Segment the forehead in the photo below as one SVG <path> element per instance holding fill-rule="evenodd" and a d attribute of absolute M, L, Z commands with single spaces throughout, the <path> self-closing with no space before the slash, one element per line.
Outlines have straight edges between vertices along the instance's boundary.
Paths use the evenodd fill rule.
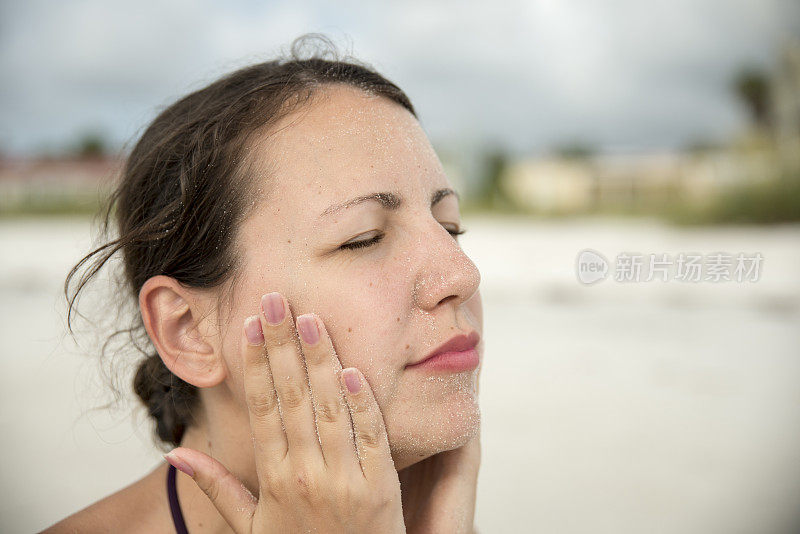
<path fill-rule="evenodd" d="M 427 197 L 431 188 L 447 186 L 447 181 L 438 158 L 425 133 L 416 119 L 408 110 L 385 97 L 372 95 L 348 86 L 330 86 L 319 90 L 311 101 L 279 122 L 271 131 L 263 155 L 270 159 L 269 187 L 273 198 L 302 200 L 304 207 L 316 215 L 333 202 L 355 194 L 391 190 L 407 196 L 417 192 Z"/>

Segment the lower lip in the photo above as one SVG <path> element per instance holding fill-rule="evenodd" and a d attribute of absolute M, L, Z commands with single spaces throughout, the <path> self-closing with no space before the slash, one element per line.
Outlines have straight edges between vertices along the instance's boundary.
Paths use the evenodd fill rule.
<path fill-rule="evenodd" d="M 437 371 L 456 372 L 476 369 L 479 364 L 479 357 L 477 349 L 474 348 L 463 351 L 456 351 L 441 353 L 416 364 L 407 367 L 412 368 L 429 371 Z"/>

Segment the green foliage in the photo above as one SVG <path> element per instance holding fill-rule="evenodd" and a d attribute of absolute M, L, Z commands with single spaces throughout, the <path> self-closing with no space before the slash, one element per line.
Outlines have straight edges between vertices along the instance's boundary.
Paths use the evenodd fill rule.
<path fill-rule="evenodd" d="M 82 158 L 93 158 L 102 157 L 106 152 L 106 143 L 102 135 L 95 133 L 86 133 L 79 141 L 76 150 L 77 155 Z"/>
<path fill-rule="evenodd" d="M 788 176 L 773 182 L 759 183 L 737 188 L 721 196 L 719 200 L 711 209 L 709 215 L 710 222 L 770 224 L 789 222 L 800 222 L 800 176 Z"/>
<path fill-rule="evenodd" d="M 67 196 L 47 197 L 32 195 L 27 195 L 15 203 L 0 203 L 0 217 L 41 216 L 84 215 L 90 215 L 95 213 L 100 209 L 102 201 L 96 193 L 76 194 Z"/>
<path fill-rule="evenodd" d="M 561 158 L 571 160 L 585 160 L 595 155 L 596 151 L 590 144 L 577 142 L 563 145 L 555 149 L 554 154 Z"/>
<path fill-rule="evenodd" d="M 759 70 L 754 68 L 747 68 L 740 71 L 733 80 L 733 88 L 735 93 L 747 108 L 754 122 L 758 126 L 768 126 L 770 109 L 772 104 L 770 100 L 770 84 L 769 79 L 766 74 Z"/>
<path fill-rule="evenodd" d="M 482 186 L 479 191 L 478 198 L 474 199 L 473 206 L 483 209 L 506 211 L 514 210 L 515 206 L 514 202 L 508 196 L 503 187 L 503 181 L 507 172 L 509 159 L 507 154 L 500 150 L 493 150 L 488 152 L 485 159 L 484 170 L 481 182 Z"/>
<path fill-rule="evenodd" d="M 663 214 L 670 221 L 679 224 L 772 224 L 800 222 L 800 173 L 786 173 L 780 179 L 749 184 L 733 188 L 721 194 L 719 198 L 705 206 L 673 205 L 666 208 Z"/>

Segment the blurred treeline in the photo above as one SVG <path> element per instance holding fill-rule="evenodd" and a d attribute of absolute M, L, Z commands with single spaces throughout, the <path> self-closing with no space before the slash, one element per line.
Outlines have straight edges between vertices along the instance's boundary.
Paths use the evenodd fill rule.
<path fill-rule="evenodd" d="M 749 223 L 776 223 L 800 221 L 800 42 L 784 48 L 775 69 L 743 68 L 730 80 L 729 89 L 749 116 L 749 125 L 723 145 L 697 141 L 680 149 L 631 154 L 610 154 L 582 142 L 556 147 L 544 155 L 512 155 L 501 147 L 453 148 L 441 143 L 436 147 L 449 176 L 461 192 L 464 213 L 512 214 L 533 217 L 560 217 L 593 214 L 656 216 L 680 224 Z M 79 136 L 77 142 L 56 155 L 45 154 L 32 158 L 0 157 L 0 215 L 86 214 L 96 212 L 117 178 L 125 157 L 111 150 L 103 134 L 95 131 Z"/>
<path fill-rule="evenodd" d="M 96 131 L 89 131 L 78 136 L 78 140 L 63 149 L 51 152 L 44 150 L 34 157 L 16 157 L 0 155 L 0 216 L 88 215 L 98 212 L 116 182 L 123 160 L 118 154 L 112 153 L 103 134 Z"/>

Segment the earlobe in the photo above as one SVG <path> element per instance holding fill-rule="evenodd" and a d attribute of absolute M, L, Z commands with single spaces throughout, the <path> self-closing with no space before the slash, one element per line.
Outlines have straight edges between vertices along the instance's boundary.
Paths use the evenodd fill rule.
<path fill-rule="evenodd" d="M 160 275 L 148 279 L 142 287 L 139 294 L 139 307 L 146 330 L 162 360 L 171 372 L 186 382 L 199 387 L 211 387 L 220 383 L 225 377 L 225 367 L 221 357 L 220 350 L 207 341 L 200 327 L 202 314 L 200 308 L 201 299 L 190 289 L 182 286 L 171 277 Z"/>

